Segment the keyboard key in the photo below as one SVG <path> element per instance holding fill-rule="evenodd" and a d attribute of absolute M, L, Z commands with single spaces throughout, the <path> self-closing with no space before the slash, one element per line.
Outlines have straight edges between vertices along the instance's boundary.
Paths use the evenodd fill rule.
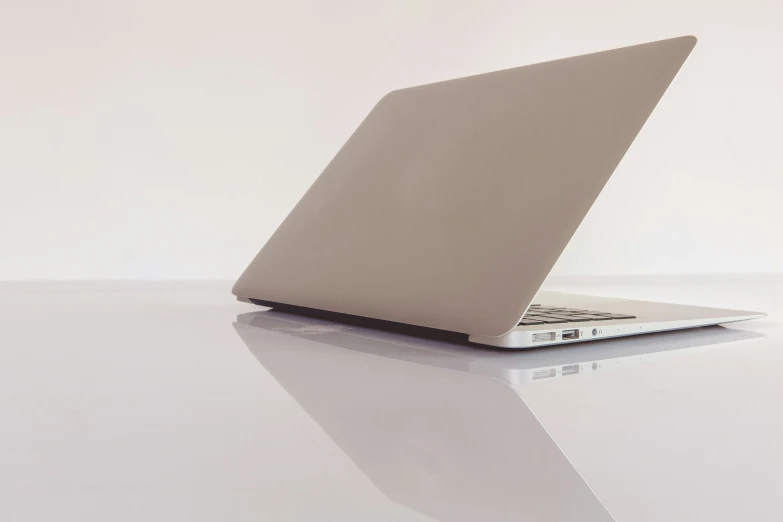
<path fill-rule="evenodd" d="M 636 316 L 618 313 L 601 312 L 565 307 L 549 307 L 538 304 L 532 304 L 528 311 L 518 325 L 525 326 L 547 324 L 558 324 L 578 322 L 603 321 L 629 319 L 634 319 Z"/>

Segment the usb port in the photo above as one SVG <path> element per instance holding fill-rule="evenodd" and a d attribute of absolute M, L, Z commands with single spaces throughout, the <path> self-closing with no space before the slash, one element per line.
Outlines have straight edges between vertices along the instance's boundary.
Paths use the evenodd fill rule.
<path fill-rule="evenodd" d="M 580 371 L 580 365 L 578 364 L 571 364 L 573 365 L 569 365 L 563 366 L 561 371 L 563 376 L 578 374 Z"/>
<path fill-rule="evenodd" d="M 579 330 L 577 329 L 573 329 L 569 330 L 563 330 L 562 333 L 562 339 L 565 340 L 569 340 L 578 339 L 579 337 Z"/>
<path fill-rule="evenodd" d="M 556 375 L 556 368 L 550 368 L 548 369 L 544 369 L 534 370 L 532 374 L 534 380 L 555 377 Z"/>

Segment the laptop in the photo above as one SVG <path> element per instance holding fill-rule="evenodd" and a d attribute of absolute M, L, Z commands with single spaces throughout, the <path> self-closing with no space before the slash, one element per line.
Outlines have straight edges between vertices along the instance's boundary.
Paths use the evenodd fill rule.
<path fill-rule="evenodd" d="M 287 311 L 320 312 L 374 319 L 394 326 L 407 325 L 459 334 L 474 343 L 504 348 L 527 348 L 726 323 L 765 316 L 754 312 L 541 292 L 541 286 L 637 134 L 695 46 L 696 38 L 686 36 L 393 91 L 378 102 L 234 284 L 233 292 L 240 300 Z"/>

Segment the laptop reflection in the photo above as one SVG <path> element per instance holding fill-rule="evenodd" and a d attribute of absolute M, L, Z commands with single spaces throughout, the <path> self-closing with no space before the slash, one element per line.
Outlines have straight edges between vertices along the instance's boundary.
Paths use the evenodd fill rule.
<path fill-rule="evenodd" d="M 241 314 L 233 326 L 255 357 L 387 498 L 440 521 L 529 520 L 538 522 L 605 521 L 614 520 L 521 398 L 519 386 L 534 385 L 545 370 L 555 378 L 571 377 L 576 371 L 593 372 L 694 348 L 725 342 L 754 337 L 760 334 L 717 327 L 699 335 L 661 334 L 592 344 L 591 349 L 568 347 L 520 352 L 499 352 L 441 341 L 273 311 Z"/>

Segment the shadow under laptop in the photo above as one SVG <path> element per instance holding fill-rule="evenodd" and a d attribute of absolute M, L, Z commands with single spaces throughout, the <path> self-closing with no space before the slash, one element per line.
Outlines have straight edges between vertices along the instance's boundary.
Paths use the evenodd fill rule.
<path fill-rule="evenodd" d="M 544 379 L 567 378 L 604 371 L 654 358 L 761 336 L 757 333 L 717 327 L 534 350 L 502 352 L 460 344 L 273 311 L 241 314 L 233 326 L 255 357 L 387 498 L 440 521 L 511 520 L 608 522 L 612 517 L 523 401 L 520 388 Z"/>

